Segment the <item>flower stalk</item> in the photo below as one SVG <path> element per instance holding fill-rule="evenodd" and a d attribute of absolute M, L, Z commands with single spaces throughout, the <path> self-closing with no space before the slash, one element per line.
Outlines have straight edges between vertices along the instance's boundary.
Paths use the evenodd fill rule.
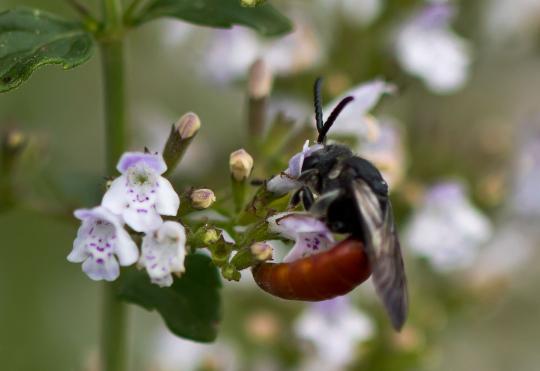
<path fill-rule="evenodd" d="M 100 41 L 103 75 L 105 117 L 106 169 L 108 175 L 112 175 L 115 170 L 116 162 L 126 147 L 125 118 L 125 95 L 124 62 L 124 47 L 123 42 L 119 36 L 122 28 L 122 9 L 120 0 L 103 0 L 103 7 L 105 22 L 105 30 L 106 36 Z M 104 283 L 103 292 L 103 302 L 101 352 L 103 371 L 122 371 L 126 369 L 126 336 L 127 308 L 116 296 L 118 281 L 110 283 Z"/>

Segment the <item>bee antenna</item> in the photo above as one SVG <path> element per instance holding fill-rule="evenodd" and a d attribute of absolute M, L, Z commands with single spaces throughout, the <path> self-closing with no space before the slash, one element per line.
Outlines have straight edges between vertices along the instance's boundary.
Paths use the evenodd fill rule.
<path fill-rule="evenodd" d="M 326 121 L 322 127 L 319 131 L 319 135 L 317 141 L 319 143 L 323 143 L 325 139 L 328 132 L 341 112 L 348 104 L 354 100 L 354 96 L 348 96 L 343 98 L 333 110 Z"/>
<path fill-rule="evenodd" d="M 322 105 L 321 92 L 322 79 L 323 78 L 319 77 L 315 80 L 313 91 L 314 95 L 314 101 L 315 115 L 317 130 L 320 133 L 324 126 L 323 121 Z"/>

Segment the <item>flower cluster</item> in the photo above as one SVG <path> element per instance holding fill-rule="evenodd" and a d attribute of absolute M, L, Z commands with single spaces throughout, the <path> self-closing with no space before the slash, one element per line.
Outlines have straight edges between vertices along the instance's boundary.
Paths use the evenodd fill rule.
<path fill-rule="evenodd" d="M 99 206 L 92 209 L 80 209 L 75 211 L 75 215 L 82 223 L 74 242 L 73 249 L 67 258 L 70 262 L 81 263 L 83 271 L 93 280 L 101 280 L 114 281 L 120 274 L 119 265 L 127 266 L 137 263 L 146 269 L 152 281 L 162 287 L 172 285 L 172 273 L 181 274 L 184 270 L 186 236 L 184 228 L 181 224 L 171 221 L 163 222 L 162 216 L 176 216 L 180 205 L 180 199 L 169 181 L 161 175 L 168 169 L 162 156 L 157 154 L 134 152 L 127 152 L 120 159 L 117 168 L 121 175 L 112 181 Z M 135 232 L 144 233 L 141 256 L 128 231 L 124 227 L 124 223 Z"/>

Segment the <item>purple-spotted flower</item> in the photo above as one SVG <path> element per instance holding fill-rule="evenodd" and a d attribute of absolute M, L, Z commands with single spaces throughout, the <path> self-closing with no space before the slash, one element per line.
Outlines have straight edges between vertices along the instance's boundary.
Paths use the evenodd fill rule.
<path fill-rule="evenodd" d="M 322 148 L 322 144 L 314 144 L 310 146 L 308 141 L 306 141 L 301 152 L 297 153 L 289 160 L 289 165 L 286 170 L 270 179 L 267 184 L 267 189 L 272 192 L 278 194 L 284 194 L 294 189 L 298 188 L 301 184 L 297 179 L 300 176 L 304 160 L 308 157 L 315 151 Z"/>
<path fill-rule="evenodd" d="M 142 250 L 139 264 L 145 268 L 152 282 L 162 287 L 167 287 L 172 285 L 173 281 L 172 273 L 179 275 L 185 271 L 184 262 L 186 251 L 186 235 L 184 227 L 179 223 L 171 221 L 166 221 L 155 231 L 146 235 L 143 240 L 142 245 Z"/>
<path fill-rule="evenodd" d="M 396 53 L 402 68 L 409 73 L 422 79 L 429 89 L 437 93 L 451 93 L 461 88 L 467 82 L 471 60 L 471 52 L 468 42 L 453 32 L 450 26 L 455 14 L 455 8 L 450 3 L 435 3 L 427 6 L 401 27 L 396 40 Z"/>
<path fill-rule="evenodd" d="M 330 249 L 334 244 L 334 239 L 332 234 L 326 224 L 306 213 L 281 213 L 273 216 L 268 219 L 269 227 L 271 230 L 287 238 L 295 241 L 294 246 L 284 258 L 282 262 L 291 262 L 308 256 L 317 254 Z"/>
<path fill-rule="evenodd" d="M 161 215 L 176 215 L 180 202 L 179 197 L 168 180 L 160 175 L 166 171 L 167 167 L 161 155 L 137 152 L 126 152 L 121 158 L 117 166 L 118 170 L 122 175 L 114 180 L 103 198 L 102 205 L 114 213 L 122 216 L 127 225 L 138 232 L 150 232 L 156 230 L 162 223 Z"/>
<path fill-rule="evenodd" d="M 73 249 L 66 259 L 74 263 L 82 263 L 82 270 L 93 280 L 101 280 L 114 281 L 119 275 L 119 264 L 123 266 L 127 266 L 136 262 L 138 257 L 138 249 L 127 232 L 123 228 L 120 218 L 103 207 L 98 207 L 91 209 L 80 209 L 75 211 L 74 215 L 83 222 L 78 231 L 77 237 L 74 242 Z"/>
<path fill-rule="evenodd" d="M 296 321 L 294 325 L 294 331 L 299 338 L 312 343 L 315 351 L 314 357 L 308 357 L 314 363 L 307 363 L 303 369 L 312 370 L 320 370 L 324 369 L 335 370 L 341 370 L 357 356 L 357 345 L 368 340 L 375 334 L 375 327 L 371 318 L 351 305 L 347 297 L 342 296 L 337 298 L 313 304 L 308 307 Z"/>

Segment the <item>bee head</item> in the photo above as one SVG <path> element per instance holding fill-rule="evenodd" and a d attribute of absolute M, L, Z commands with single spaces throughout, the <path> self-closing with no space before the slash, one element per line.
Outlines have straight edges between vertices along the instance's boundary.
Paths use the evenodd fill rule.
<path fill-rule="evenodd" d="M 328 132 L 341 112 L 348 104 L 354 100 L 354 97 L 348 96 L 342 99 L 332 111 L 325 122 L 323 122 L 322 104 L 321 93 L 322 78 L 318 77 L 316 80 L 314 86 L 314 101 L 316 124 L 317 129 L 318 133 L 317 143 L 324 144 Z"/>

